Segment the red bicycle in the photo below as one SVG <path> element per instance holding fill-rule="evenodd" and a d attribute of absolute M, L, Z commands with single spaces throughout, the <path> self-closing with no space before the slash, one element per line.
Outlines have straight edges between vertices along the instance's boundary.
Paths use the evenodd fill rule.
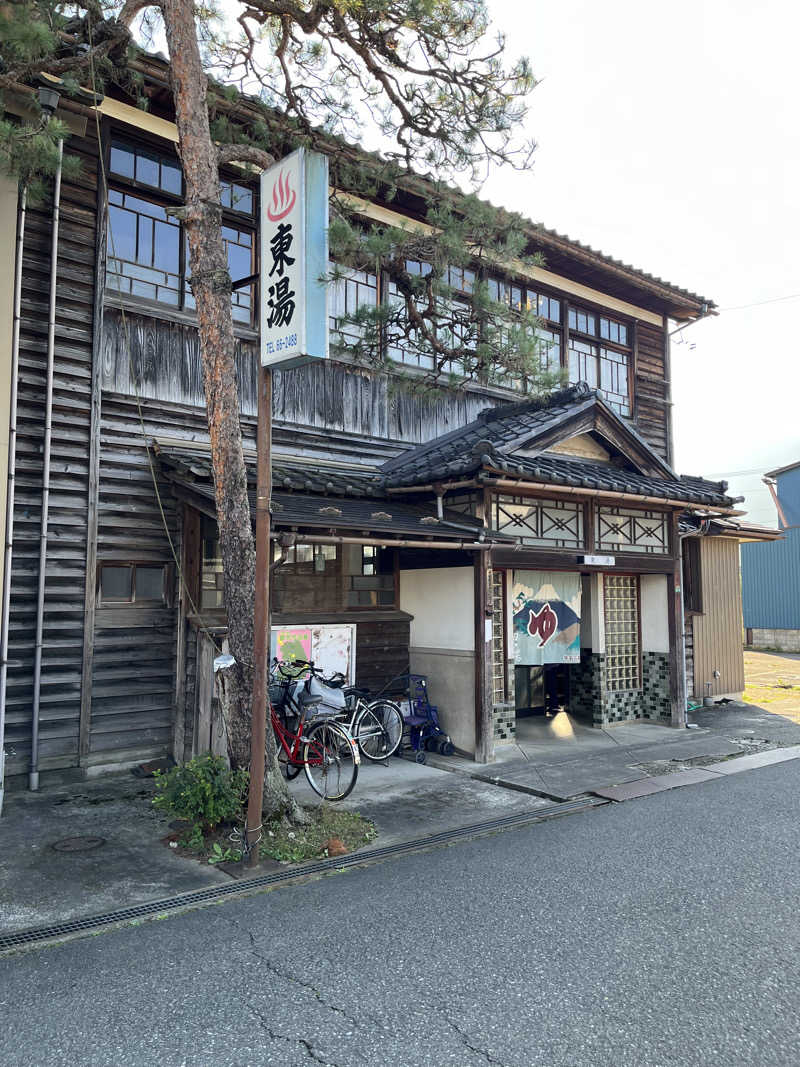
<path fill-rule="evenodd" d="M 278 757 L 287 779 L 292 780 L 303 770 L 310 785 L 319 796 L 330 801 L 342 800 L 350 794 L 357 780 L 360 757 L 357 743 L 347 729 L 330 717 L 314 716 L 319 702 L 300 701 L 299 713 L 295 718 L 277 709 L 270 693 L 270 715 L 278 749 Z M 291 684 L 293 679 L 284 676 L 279 683 L 282 688 Z M 285 702 L 279 702 L 279 708 L 286 707 Z"/>

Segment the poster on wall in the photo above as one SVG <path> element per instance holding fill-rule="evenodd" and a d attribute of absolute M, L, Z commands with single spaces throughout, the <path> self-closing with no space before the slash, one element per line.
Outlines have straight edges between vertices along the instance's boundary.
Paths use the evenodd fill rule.
<path fill-rule="evenodd" d="M 517 665 L 569 664 L 580 662 L 581 583 L 580 574 L 572 573 L 515 570 L 512 591 L 512 618 L 515 661 Z"/>
<path fill-rule="evenodd" d="M 312 628 L 312 658 L 315 664 L 328 677 L 340 671 L 351 685 L 355 683 L 355 625 L 325 625 Z"/>
<path fill-rule="evenodd" d="M 298 659 L 308 661 L 312 659 L 312 632 L 310 627 L 276 627 L 272 629 L 271 654 L 271 659 L 276 658 L 282 662 L 291 662 Z"/>
<path fill-rule="evenodd" d="M 327 677 L 341 671 L 350 685 L 355 683 L 355 625 L 322 625 L 311 627 L 293 626 L 273 627 L 271 638 L 271 658 L 276 658 L 283 662 L 298 660 L 312 661 Z"/>

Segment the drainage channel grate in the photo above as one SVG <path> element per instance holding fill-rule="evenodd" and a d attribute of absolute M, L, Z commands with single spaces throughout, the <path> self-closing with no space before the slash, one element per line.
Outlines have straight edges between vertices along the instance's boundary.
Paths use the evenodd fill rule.
<path fill-rule="evenodd" d="M 487 832 L 537 822 L 553 817 L 607 804 L 605 799 L 589 797 L 567 802 L 438 833 L 428 837 L 313 863 L 294 869 L 290 869 L 178 895 L 173 897 L 144 903 L 103 914 L 21 931 L 0 936 L 0 951 L 65 937 L 86 931 L 95 931 L 105 926 L 132 921 L 184 908 L 217 902 L 227 897 L 245 894 L 249 891 L 277 885 L 309 875 L 345 869 Z"/>

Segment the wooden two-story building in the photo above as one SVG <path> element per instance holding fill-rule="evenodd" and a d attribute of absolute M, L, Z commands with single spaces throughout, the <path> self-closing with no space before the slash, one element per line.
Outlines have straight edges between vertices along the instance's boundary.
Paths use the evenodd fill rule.
<path fill-rule="evenodd" d="M 376 688 L 408 669 L 425 675 L 456 747 L 485 761 L 513 733 L 517 709 L 561 706 L 597 725 L 637 718 L 680 725 L 685 709 L 682 543 L 724 525 L 737 509 L 724 484 L 674 473 L 669 352 L 669 323 L 690 321 L 714 310 L 705 299 L 532 223 L 524 236 L 545 265 L 526 271 L 500 267 L 488 280 L 497 299 L 538 312 L 551 363 L 563 366 L 570 386 L 544 401 L 510 388 L 475 384 L 430 395 L 412 387 L 428 358 L 416 348 L 391 352 L 404 375 L 356 364 L 333 348 L 330 361 L 274 373 L 273 521 L 276 540 L 272 612 L 278 649 L 292 641 L 342 662 L 356 682 Z M 164 62 L 142 62 L 149 111 L 113 92 L 94 109 L 63 98 L 58 110 L 72 130 L 67 150 L 84 161 L 80 179 L 61 182 L 56 201 L 28 205 L 7 182 L 2 190 L 0 228 L 17 255 L 0 299 L 0 397 L 10 412 L 1 700 L 9 778 L 36 786 L 40 774 L 93 774 L 169 754 L 179 759 L 220 743 L 211 708 L 211 660 L 224 639 L 221 572 L 195 316 L 182 223 L 169 211 L 182 201 L 183 188 Z M 256 274 L 259 250 L 257 185 L 231 170 L 223 185 L 224 233 L 233 279 Z M 251 283 L 233 292 L 243 431 L 254 451 L 259 294 Z M 562 583 L 570 586 L 569 653 L 537 665 L 524 653 Z M 330 285 L 330 324 L 360 304 L 390 299 L 379 266 Z M 411 190 L 392 204 L 363 203 L 364 216 L 394 224 L 420 219 L 425 205 Z M 725 551 L 714 575 L 718 599 L 738 610 L 738 579 Z M 689 579 L 699 582 L 699 553 Z"/>

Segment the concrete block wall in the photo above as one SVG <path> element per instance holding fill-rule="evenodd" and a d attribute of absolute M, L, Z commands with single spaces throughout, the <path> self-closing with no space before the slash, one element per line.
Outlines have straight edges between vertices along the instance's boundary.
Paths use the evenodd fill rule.
<path fill-rule="evenodd" d="M 748 628 L 746 632 L 747 646 L 761 650 L 776 650 L 781 652 L 800 653 L 800 630 L 789 629 Z"/>

